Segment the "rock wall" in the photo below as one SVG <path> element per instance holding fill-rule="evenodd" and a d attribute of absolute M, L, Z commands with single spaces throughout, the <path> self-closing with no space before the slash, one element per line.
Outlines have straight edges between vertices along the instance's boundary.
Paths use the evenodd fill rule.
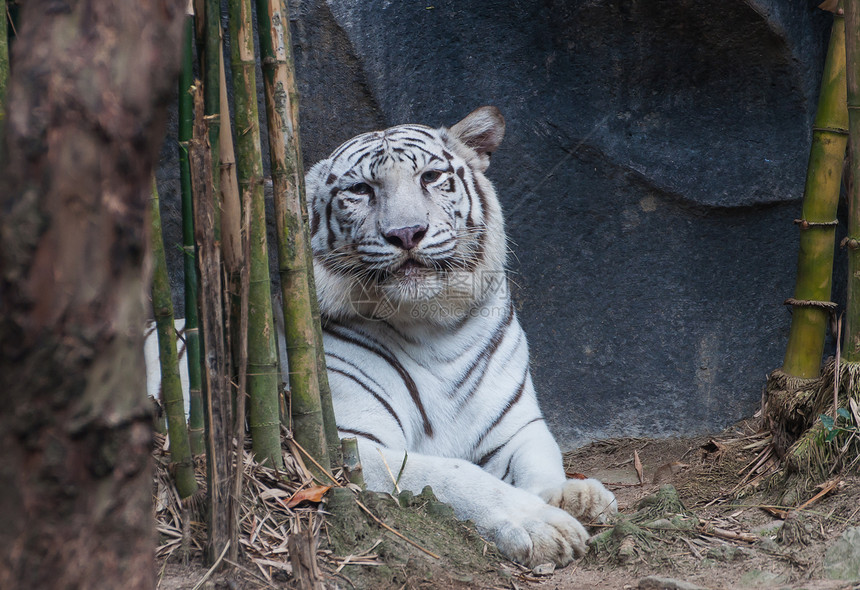
<path fill-rule="evenodd" d="M 767 371 L 781 364 L 790 318 L 781 301 L 792 294 L 798 241 L 791 221 L 799 215 L 812 120 L 830 17 L 807 3 L 778 0 L 593 0 L 500 1 L 292 0 L 292 25 L 300 85 L 303 143 L 307 167 L 353 134 L 407 122 L 449 126 L 479 105 L 496 104 L 507 118 L 507 136 L 488 170 L 504 206 L 512 252 L 511 269 L 519 315 L 530 338 L 535 383 L 551 427 L 566 448 L 595 437 L 678 434 L 716 430 L 756 410 Z"/>

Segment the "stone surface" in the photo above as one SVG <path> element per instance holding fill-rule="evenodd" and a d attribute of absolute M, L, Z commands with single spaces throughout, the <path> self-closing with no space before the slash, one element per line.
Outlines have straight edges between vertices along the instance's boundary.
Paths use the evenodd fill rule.
<path fill-rule="evenodd" d="M 826 552 L 824 562 L 824 570 L 827 577 L 831 579 L 860 581 L 860 527 L 851 527 L 846 530 L 837 542 L 832 545 Z"/>
<path fill-rule="evenodd" d="M 638 585 L 638 590 L 709 590 L 706 588 L 686 581 L 669 578 L 665 578 L 656 576 L 648 576 L 639 580 Z"/>
<path fill-rule="evenodd" d="M 303 146 L 307 166 L 356 133 L 407 122 L 449 126 L 483 103 L 497 105 L 507 119 L 507 135 L 489 170 L 505 209 L 513 256 L 510 261 L 519 315 L 530 338 L 535 383 L 550 425 L 565 449 L 595 437 L 691 433 L 716 430 L 755 411 L 767 372 L 781 364 L 791 316 L 781 302 L 793 292 L 798 233 L 791 221 L 799 215 L 811 126 L 830 18 L 810 4 L 777 0 L 709 0 L 693 1 L 597 0 L 531 2 L 444 0 L 411 4 L 389 0 L 292 1 L 292 24 L 301 95 Z"/>

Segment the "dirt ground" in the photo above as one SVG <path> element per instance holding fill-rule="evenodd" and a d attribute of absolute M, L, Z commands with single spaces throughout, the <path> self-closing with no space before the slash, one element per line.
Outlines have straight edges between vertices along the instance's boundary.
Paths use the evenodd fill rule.
<path fill-rule="evenodd" d="M 786 520 L 774 505 L 798 506 L 817 495 L 821 488 L 807 489 L 780 474 L 772 478 L 766 477 L 776 462 L 763 463 L 757 473 L 749 476 L 768 441 L 746 422 L 718 436 L 656 440 L 650 439 L 625 439 L 595 442 L 566 456 L 568 469 L 601 479 L 616 494 L 621 515 L 634 514 L 640 501 L 668 484 L 674 486 L 684 507 L 698 519 L 699 524 L 691 533 L 662 535 L 642 541 L 634 539 L 626 556 L 593 552 L 583 560 L 556 573 L 533 586 L 541 590 L 659 587 L 639 583 L 648 576 L 656 576 L 711 589 L 782 588 L 817 590 L 860 587 L 860 582 L 826 580 L 822 567 L 825 551 L 847 527 L 860 525 L 860 477 L 842 476 L 830 480 L 833 489 L 803 509 L 790 512 Z M 641 466 L 643 484 L 635 466 L 637 456 Z"/>
<path fill-rule="evenodd" d="M 829 581 L 823 567 L 824 553 L 849 526 L 860 526 L 860 476 L 836 475 L 823 490 L 770 476 L 776 464 L 772 459 L 760 459 L 768 441 L 747 422 L 716 436 L 672 439 L 621 439 L 596 442 L 565 456 L 570 476 L 581 474 L 601 479 L 617 495 L 622 524 L 594 531 L 597 541 L 586 558 L 557 571 L 528 571 L 502 558 L 467 525 L 453 519 L 449 510 L 430 495 L 403 498 L 360 496 L 366 509 L 413 543 L 402 540 L 356 509 L 345 518 L 328 517 L 317 526 L 321 576 L 330 588 L 406 589 L 467 588 L 547 590 L 653 588 L 860 590 L 860 581 Z M 296 588 L 290 565 L 267 566 L 269 559 L 246 560 L 236 569 L 211 576 L 200 589 Z M 175 558 L 161 559 L 159 588 L 169 590 L 195 587 L 205 573 L 198 556 L 182 567 Z M 674 498 L 671 502 L 650 502 L 667 494 Z M 655 583 L 649 576 L 670 579 Z M 645 498 L 650 508 L 639 508 Z"/>

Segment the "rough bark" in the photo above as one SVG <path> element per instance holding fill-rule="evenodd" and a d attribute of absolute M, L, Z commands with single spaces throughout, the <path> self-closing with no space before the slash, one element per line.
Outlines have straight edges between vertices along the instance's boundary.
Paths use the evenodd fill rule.
<path fill-rule="evenodd" d="M 0 415 L 0 440 L 5 453 L 0 469 L 0 583 L 1 588 L 153 588 L 154 584 L 150 457 L 151 415 L 143 390 L 142 304 L 147 208 L 153 163 L 163 135 L 165 108 L 175 89 L 183 8 L 180 2 L 143 0 L 132 5 L 114 0 L 72 0 L 59 4 L 50 0 L 24 2 L 10 79 L 0 205 L 0 385 L 5 409 Z"/>
<path fill-rule="evenodd" d="M 229 540 L 231 458 L 233 434 L 231 389 L 229 379 L 229 356 L 224 330 L 222 269 L 219 244 L 217 240 L 216 201 L 212 184 L 212 163 L 206 119 L 197 117 L 189 150 L 194 201 L 194 226 L 198 257 L 199 280 L 198 303 L 200 313 L 202 380 L 206 426 L 207 475 L 209 499 L 207 526 L 208 535 L 206 552 L 208 561 L 212 563 L 221 555 Z M 198 88 L 194 93 L 195 111 L 203 111 L 203 92 Z"/>

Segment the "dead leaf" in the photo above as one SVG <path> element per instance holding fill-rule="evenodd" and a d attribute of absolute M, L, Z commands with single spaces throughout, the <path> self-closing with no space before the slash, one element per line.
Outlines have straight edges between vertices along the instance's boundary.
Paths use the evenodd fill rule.
<path fill-rule="evenodd" d="M 587 476 L 581 473 L 575 472 L 566 472 L 566 477 L 569 479 L 576 479 L 581 480 L 588 479 Z"/>
<path fill-rule="evenodd" d="M 331 486 L 316 486 L 304 489 L 297 492 L 285 503 L 288 508 L 292 508 L 305 501 L 309 502 L 318 503 L 322 501 L 323 497 L 331 488 Z"/>
<path fill-rule="evenodd" d="M 636 471 L 640 484 L 644 484 L 644 476 L 642 464 L 638 454 L 638 450 L 634 450 L 634 467 Z"/>

